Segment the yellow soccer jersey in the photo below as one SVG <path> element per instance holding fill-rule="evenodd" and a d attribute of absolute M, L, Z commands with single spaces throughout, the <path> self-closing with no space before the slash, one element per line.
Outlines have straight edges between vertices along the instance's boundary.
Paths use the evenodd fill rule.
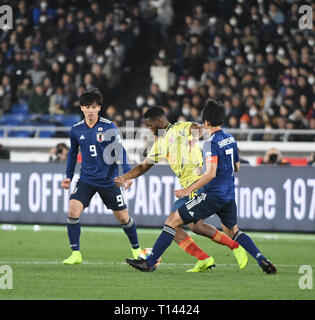
<path fill-rule="evenodd" d="M 152 147 L 147 157 L 147 158 L 156 163 L 160 162 L 162 159 L 166 159 L 171 168 L 179 179 L 180 184 L 185 188 L 193 183 L 200 178 L 200 174 L 198 172 L 203 165 L 203 159 L 201 151 L 198 146 L 198 143 L 192 146 L 192 137 L 190 132 L 190 128 L 193 122 L 179 122 L 174 124 L 170 124 L 167 128 L 163 137 L 159 137 Z"/>

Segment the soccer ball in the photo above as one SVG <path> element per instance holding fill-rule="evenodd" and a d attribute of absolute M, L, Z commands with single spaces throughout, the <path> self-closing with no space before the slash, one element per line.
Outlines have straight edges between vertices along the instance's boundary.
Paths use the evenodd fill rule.
<path fill-rule="evenodd" d="M 144 249 L 140 252 L 140 253 L 138 257 L 138 259 L 142 259 L 146 260 L 152 253 L 152 248 L 146 248 Z M 155 268 L 158 268 L 159 267 L 162 260 L 161 261 L 161 257 L 160 257 L 155 265 Z"/>

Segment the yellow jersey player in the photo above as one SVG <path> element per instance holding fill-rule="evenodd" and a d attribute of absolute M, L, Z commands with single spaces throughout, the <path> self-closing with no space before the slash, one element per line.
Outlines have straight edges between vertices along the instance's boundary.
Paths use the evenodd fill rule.
<path fill-rule="evenodd" d="M 136 178 L 142 175 L 146 172 L 156 163 L 166 160 L 178 178 L 181 185 L 184 189 L 188 187 L 200 178 L 203 161 L 202 153 L 198 146 L 197 142 L 203 131 L 203 126 L 199 124 L 190 122 L 182 122 L 170 124 L 163 109 L 159 107 L 151 107 L 144 115 L 146 125 L 154 134 L 157 138 L 146 158 L 143 162 L 132 169 L 127 173 L 115 179 L 116 184 L 119 186 L 123 185 L 128 180 Z M 241 269 L 246 267 L 248 259 L 245 250 L 235 241 L 209 224 L 206 224 L 201 220 L 197 222 L 188 224 L 189 229 L 198 234 L 205 236 L 218 243 L 229 247 L 236 258 Z M 205 253 L 182 228 L 177 228 L 174 240 L 183 250 L 198 259 L 196 265 L 187 272 L 201 272 L 213 268 L 215 264 L 213 258 Z M 195 195 L 191 195 L 175 201 L 171 212 L 175 211 Z"/>
<path fill-rule="evenodd" d="M 152 249 L 152 254 L 144 260 L 126 259 L 127 263 L 138 270 L 145 272 L 151 272 L 155 270 L 155 264 L 157 260 L 167 249 L 173 240 L 177 230 L 184 225 L 198 222 L 215 214 L 219 217 L 224 232 L 229 235 L 243 247 L 255 259 L 262 270 L 268 274 L 273 274 L 277 273 L 277 269 L 260 251 L 252 240 L 246 233 L 239 230 L 237 223 L 237 209 L 235 201 L 235 189 L 234 172 L 239 170 L 240 164 L 236 139 L 231 135 L 222 129 L 225 117 L 225 112 L 224 105 L 220 102 L 212 99 L 208 99 L 202 112 L 202 117 L 205 128 L 211 136 L 204 144 L 203 149 L 204 162 L 206 163 L 206 169 L 199 179 L 188 187 L 175 191 L 175 195 L 180 198 L 187 197 L 192 191 L 198 191 L 198 196 L 191 200 L 189 200 L 176 211 L 171 212 L 164 225 L 163 230 L 157 239 Z"/>

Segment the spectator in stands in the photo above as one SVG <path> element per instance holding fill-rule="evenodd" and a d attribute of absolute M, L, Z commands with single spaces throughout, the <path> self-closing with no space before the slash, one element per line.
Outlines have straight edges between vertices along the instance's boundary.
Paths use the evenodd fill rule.
<path fill-rule="evenodd" d="M 315 166 L 315 152 L 311 152 L 309 155 L 307 164 L 310 166 Z"/>
<path fill-rule="evenodd" d="M 175 39 L 174 46 L 173 43 L 170 44 L 171 46 L 169 50 L 170 51 L 169 55 L 171 60 L 172 60 L 172 64 L 175 72 L 178 77 L 182 74 L 183 70 L 184 62 L 184 54 L 186 46 L 186 42 L 183 35 L 181 34 L 176 34 Z"/>
<path fill-rule="evenodd" d="M 55 35 L 58 45 L 59 48 L 63 50 L 67 50 L 69 46 L 71 34 L 71 31 L 66 24 L 66 19 L 62 16 L 60 16 L 57 21 L 57 26 L 55 31 Z"/>
<path fill-rule="evenodd" d="M 260 115 L 259 114 L 255 114 L 251 119 L 251 128 L 254 129 L 263 129 L 264 127 L 262 119 Z M 263 137 L 263 134 L 261 133 L 255 133 L 257 134 L 253 134 L 252 140 L 257 141 L 261 141 Z"/>
<path fill-rule="evenodd" d="M 313 128 L 312 105 L 315 92 L 315 79 L 312 74 L 315 54 L 314 37 L 309 31 L 292 33 L 292 29 L 297 30 L 299 15 L 299 4 L 288 0 L 284 5 L 277 2 L 265 3 L 259 0 L 257 4 L 243 1 L 228 1 L 215 4 L 205 0 L 192 3 L 190 11 L 185 11 L 185 22 L 180 26 L 180 19 L 176 20 L 174 39 L 169 47 L 163 43 L 157 48 L 158 56 L 155 64 L 159 66 L 170 65 L 171 73 L 167 73 L 167 80 L 172 79 L 168 87 L 159 86 L 165 98 L 162 103 L 167 103 L 170 97 L 177 98 L 180 110 L 186 97 L 192 98 L 199 94 L 204 102 L 209 96 L 216 97 L 223 101 L 232 101 L 233 96 L 240 96 L 241 108 L 235 107 L 235 101 L 225 104 L 229 118 L 237 110 L 236 120 L 232 118 L 230 125 L 240 126 L 240 118 L 245 114 L 251 118 L 253 110 L 247 103 L 248 95 L 252 96 L 263 121 L 274 127 L 293 128 Z M 163 24 L 158 18 L 150 16 L 152 7 L 157 15 L 163 4 L 170 6 L 171 2 L 165 0 L 109 2 L 104 6 L 99 5 L 97 1 L 91 1 L 86 8 L 78 3 L 74 6 L 69 6 L 60 0 L 49 1 L 43 0 L 33 5 L 21 0 L 13 5 L 15 29 L 4 32 L 0 29 L 0 76 L 7 75 L 10 81 L 12 102 L 29 100 L 31 85 L 42 84 L 48 75 L 52 82 L 51 88 L 45 89 L 49 97 L 67 79 L 66 72 L 74 86 L 70 100 L 71 112 L 77 112 L 78 108 L 76 95 L 82 85 L 88 88 L 93 88 L 93 64 L 102 65 L 102 71 L 109 83 L 106 89 L 110 95 L 122 82 L 125 70 L 127 70 L 134 55 L 130 54 L 143 29 L 153 44 L 154 52 L 158 43 L 149 29 L 154 23 Z M 191 104 L 191 115 L 196 111 L 195 118 L 200 117 L 199 110 Z M 150 91 L 149 85 L 143 92 Z M 174 36 L 170 33 L 166 35 L 170 38 Z M 31 66 L 27 72 L 25 66 Z M 158 17 L 165 19 L 167 15 Z M 121 115 L 117 114 L 118 122 Z M 143 101 L 140 108 L 144 108 Z"/>
<path fill-rule="evenodd" d="M 284 23 L 285 19 L 285 18 L 284 14 L 280 11 L 276 3 L 275 2 L 271 2 L 269 6 L 269 15 L 273 21 L 274 22 L 277 24 L 281 24 Z"/>
<path fill-rule="evenodd" d="M 208 57 L 209 61 L 214 61 L 221 62 L 225 59 L 227 52 L 227 47 L 220 36 L 216 36 L 213 41 L 208 48 Z"/>
<path fill-rule="evenodd" d="M 49 99 L 45 94 L 44 89 L 42 85 L 39 84 L 35 86 L 35 89 L 33 93 L 29 99 L 27 103 L 28 105 L 28 109 L 30 113 L 41 114 L 48 114 L 49 110 Z"/>
<path fill-rule="evenodd" d="M 120 59 L 116 53 L 115 54 L 115 49 L 110 46 L 105 50 L 105 54 L 107 61 L 104 67 L 103 71 L 107 81 L 108 85 L 109 88 L 114 89 L 118 86 L 121 81 L 121 64 Z"/>
<path fill-rule="evenodd" d="M 66 162 L 68 154 L 69 149 L 67 145 L 64 143 L 60 143 L 58 144 L 50 150 L 49 155 L 49 162 Z"/>
<path fill-rule="evenodd" d="M 33 62 L 32 68 L 29 69 L 26 73 L 26 75 L 30 76 L 34 85 L 41 84 L 44 78 L 47 74 L 48 73 L 44 70 L 41 57 L 37 54 L 33 54 L 33 58 L 31 59 Z"/>
<path fill-rule="evenodd" d="M 64 87 L 60 85 L 61 86 L 57 86 L 56 91 L 54 94 L 52 94 L 49 100 L 49 113 L 52 114 L 66 114 L 69 108 L 69 99 L 68 95 L 64 93 Z"/>
<path fill-rule="evenodd" d="M 132 118 L 134 122 L 134 126 L 136 127 L 140 127 L 142 122 L 142 117 L 140 111 L 138 109 L 134 109 L 132 112 Z"/>
<path fill-rule="evenodd" d="M 72 80 L 73 83 L 75 87 L 74 89 L 80 87 L 83 81 L 82 76 L 79 71 L 78 69 L 77 71 L 75 64 L 72 62 L 68 62 L 65 67 L 65 73 L 69 75 L 69 76 Z"/>
<path fill-rule="evenodd" d="M 95 88 L 94 85 L 93 81 L 94 79 L 92 73 L 87 73 L 86 75 L 85 73 L 84 80 L 84 86 L 86 91 L 91 90 L 94 88 Z"/>
<path fill-rule="evenodd" d="M 30 77 L 25 77 L 22 82 L 23 83 L 18 84 L 17 89 L 16 97 L 18 103 L 25 103 L 29 99 L 33 92 L 32 85 L 32 81 Z"/>
<path fill-rule="evenodd" d="M 268 150 L 267 150 L 265 154 L 261 163 L 261 164 L 266 165 L 290 165 L 290 163 L 282 157 L 281 152 L 276 148 L 272 148 Z"/>
<path fill-rule="evenodd" d="M 169 37 L 168 30 L 170 26 L 172 23 L 174 14 L 172 6 L 172 0 L 150 0 L 150 5 L 155 8 L 156 8 L 156 15 L 155 22 L 159 25 L 160 33 L 164 42 L 167 42 Z"/>
<path fill-rule="evenodd" d="M 181 106 L 180 106 L 178 98 L 175 96 L 170 96 L 167 102 L 170 109 L 169 110 L 167 114 L 167 119 L 168 117 L 169 122 L 173 123 L 177 122 L 178 118 L 181 113 Z"/>
<path fill-rule="evenodd" d="M 11 96 L 10 94 L 5 92 L 5 88 L 4 86 L 0 84 L 0 117 L 2 113 L 6 113 L 10 110 L 11 106 Z"/>
<path fill-rule="evenodd" d="M 109 105 L 106 110 L 106 115 L 108 119 L 112 120 L 114 119 L 117 114 L 118 116 L 118 111 L 116 107 L 113 105 Z"/>
<path fill-rule="evenodd" d="M 165 102 L 164 98 L 164 94 L 160 91 L 159 85 L 155 83 L 151 83 L 149 90 L 149 94 L 155 98 L 155 105 L 159 105 L 159 106 L 164 104 Z"/>
<path fill-rule="evenodd" d="M 27 65 L 23 59 L 22 53 L 20 49 L 16 49 L 15 52 L 14 59 L 12 59 L 10 64 L 9 64 L 6 69 L 6 73 L 10 76 L 14 89 L 16 87 L 18 83 L 22 81 L 24 77 L 28 66 Z"/>
<path fill-rule="evenodd" d="M 93 81 L 92 83 L 95 88 L 99 88 L 97 89 L 101 92 L 103 96 L 106 96 L 107 80 L 104 74 L 103 69 L 103 64 L 96 63 L 92 65 L 92 69 L 91 71 L 93 75 Z"/>
<path fill-rule="evenodd" d="M 64 73 L 62 76 L 61 85 L 64 89 L 63 88 L 64 94 L 66 94 L 68 96 L 68 100 L 70 100 L 73 96 L 75 93 L 75 88 L 76 90 L 75 82 L 74 84 L 75 79 L 71 77 L 68 73 Z"/>
<path fill-rule="evenodd" d="M 104 22 L 103 20 L 100 20 L 96 22 L 94 32 L 93 30 L 95 40 L 93 42 L 95 43 L 96 49 L 97 50 L 99 50 L 103 48 L 104 43 L 106 43 L 107 31 L 106 33 Z"/>
<path fill-rule="evenodd" d="M 10 150 L 6 148 L 1 144 L 0 145 L 0 160 L 10 160 Z"/>
<path fill-rule="evenodd" d="M 13 87 L 12 89 L 11 81 L 10 77 L 6 74 L 5 73 L 2 77 L 1 82 L 2 88 L 3 86 L 4 94 L 11 97 L 10 99 L 12 99 Z"/>

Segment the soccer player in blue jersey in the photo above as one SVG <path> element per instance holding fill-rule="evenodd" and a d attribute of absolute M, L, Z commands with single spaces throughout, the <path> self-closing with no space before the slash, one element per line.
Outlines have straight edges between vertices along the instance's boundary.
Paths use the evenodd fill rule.
<path fill-rule="evenodd" d="M 102 96 L 98 90 L 95 89 L 81 94 L 79 102 L 84 115 L 84 119 L 73 126 L 70 133 L 71 146 L 68 155 L 67 162 L 66 177 L 62 182 L 62 186 L 65 190 L 69 188 L 73 177 L 79 148 L 81 149 L 82 160 L 80 177 L 71 195 L 67 220 L 67 229 L 72 253 L 69 258 L 65 259 L 63 263 L 69 265 L 82 263 L 82 256 L 80 250 L 80 235 L 81 231 L 79 218 L 84 209 L 89 206 L 90 201 L 97 191 L 107 208 L 111 209 L 115 217 L 121 225 L 131 244 L 133 257 L 137 258 L 141 250 L 138 243 L 138 237 L 134 220 L 130 217 L 120 188 L 115 185 L 114 179 L 118 174 L 118 163 L 119 161 L 125 174 L 130 170 L 125 149 L 122 144 L 119 133 L 113 122 L 98 116 L 103 100 Z M 124 184 L 125 189 L 131 185 L 132 179 Z"/>
<path fill-rule="evenodd" d="M 176 211 L 171 213 L 166 221 L 162 232 L 155 243 L 152 252 L 154 253 L 145 260 L 138 260 L 126 259 L 126 262 L 138 270 L 150 272 L 155 270 L 154 266 L 158 259 L 169 246 L 173 240 L 177 229 L 184 224 L 195 223 L 212 215 L 217 214 L 221 220 L 223 231 L 229 236 L 239 243 L 242 247 L 254 257 L 262 270 L 268 274 L 273 274 L 277 272 L 275 267 L 260 251 L 248 235 L 238 229 L 237 222 L 237 210 L 235 200 L 235 195 L 234 172 L 239 170 L 240 165 L 237 147 L 237 143 L 234 137 L 221 129 L 225 116 L 225 112 L 223 104 L 212 99 L 207 101 L 202 113 L 202 117 L 204 125 L 211 135 L 209 140 L 205 142 L 203 152 L 206 165 L 206 171 L 198 180 L 188 187 L 184 189 L 176 190 L 175 195 L 180 198 L 184 197 L 199 189 L 203 188 L 196 198 L 188 201 Z"/>
<path fill-rule="evenodd" d="M 203 125 L 190 122 L 179 122 L 174 124 L 170 124 L 163 109 L 159 107 L 151 107 L 144 115 L 146 126 L 150 129 L 157 139 L 148 153 L 146 159 L 122 176 L 115 178 L 116 185 L 120 186 L 127 180 L 133 179 L 142 175 L 146 172 L 155 164 L 165 159 L 178 178 L 182 187 L 186 188 L 200 178 L 203 161 L 202 153 L 197 143 L 195 143 L 203 133 Z M 187 224 L 189 228 L 196 233 L 208 237 L 213 241 L 222 245 L 229 247 L 232 251 L 238 262 L 240 269 L 245 269 L 248 259 L 245 250 L 235 241 L 212 226 L 204 223 L 201 220 L 196 223 Z M 188 272 L 202 272 L 214 267 L 215 263 L 213 258 L 203 251 L 183 229 L 177 228 L 174 240 L 184 251 L 198 259 L 194 267 L 186 271 Z M 173 212 L 195 195 L 195 193 L 176 201 L 171 209 Z"/>

